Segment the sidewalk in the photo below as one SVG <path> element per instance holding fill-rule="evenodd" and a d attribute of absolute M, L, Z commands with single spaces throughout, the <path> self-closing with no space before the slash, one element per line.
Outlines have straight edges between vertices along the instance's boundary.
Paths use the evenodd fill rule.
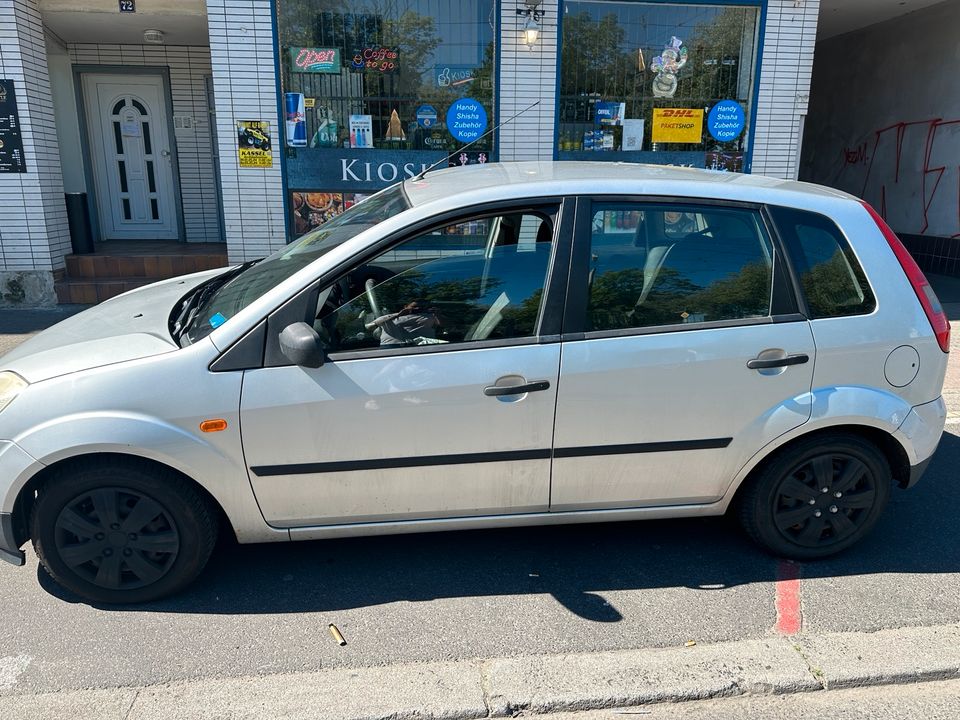
<path fill-rule="evenodd" d="M 827 693 L 840 689 L 960 678 L 960 625 L 855 633 L 782 636 L 709 645 L 585 654 L 409 664 L 239 678 L 205 679 L 139 688 L 95 689 L 45 695 L 10 695 L 0 698 L 0 716 L 29 720 L 68 717 L 72 720 L 202 720 L 276 717 L 288 720 L 364 720 L 378 718 L 429 720 L 453 720 L 625 708 L 717 698 L 804 693 Z M 0 667 L 0 690 L 5 675 Z"/>

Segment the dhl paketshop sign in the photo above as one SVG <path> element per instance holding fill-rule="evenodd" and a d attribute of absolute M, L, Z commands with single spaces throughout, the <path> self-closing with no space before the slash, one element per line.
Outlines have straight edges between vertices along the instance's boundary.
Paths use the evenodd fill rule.
<path fill-rule="evenodd" d="M 704 109 L 656 108 L 653 112 L 652 142 L 693 143 L 699 144 L 702 140 Z"/>

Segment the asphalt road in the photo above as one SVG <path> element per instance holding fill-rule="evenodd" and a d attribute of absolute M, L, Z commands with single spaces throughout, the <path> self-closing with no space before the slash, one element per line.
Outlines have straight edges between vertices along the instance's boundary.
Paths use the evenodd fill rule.
<path fill-rule="evenodd" d="M 198 584 L 170 601 L 126 608 L 94 608 L 77 601 L 47 579 L 30 553 L 27 568 L 0 565 L 0 600 L 5 614 L 0 642 L 0 694 L 147 684 L 187 678 L 229 676 L 417 661 L 651 647 L 769 636 L 774 630 L 777 561 L 754 548 L 728 520 L 711 519 L 468 532 L 259 546 L 221 546 Z M 960 462 L 960 436 L 947 433 L 924 481 L 910 492 L 897 492 L 879 526 L 867 540 L 838 559 L 801 565 L 801 599 L 805 630 L 818 633 L 960 622 L 959 486 L 955 478 Z M 326 630 L 334 622 L 349 642 L 344 648 L 334 643 Z M 2 663 L 18 664 L 15 681 L 4 684 Z"/>
<path fill-rule="evenodd" d="M 767 637 L 774 633 L 778 561 L 757 549 L 725 518 L 450 533 L 261 546 L 220 545 L 203 577 L 185 593 L 168 601 L 128 608 L 96 608 L 82 603 L 49 581 L 29 551 L 26 569 L 0 563 L 0 601 L 4 614 L 0 636 L 0 695 L 150 684 L 179 679 L 222 677 L 419 661 L 671 646 Z M 838 559 L 800 565 L 800 599 L 804 632 L 859 631 L 960 622 L 960 482 L 960 425 L 951 424 L 924 480 L 911 492 L 896 491 L 880 524 L 868 539 Z M 348 640 L 344 648 L 334 643 L 326 628 L 334 622 Z M 948 384 L 957 377 L 960 355 L 954 352 Z"/>

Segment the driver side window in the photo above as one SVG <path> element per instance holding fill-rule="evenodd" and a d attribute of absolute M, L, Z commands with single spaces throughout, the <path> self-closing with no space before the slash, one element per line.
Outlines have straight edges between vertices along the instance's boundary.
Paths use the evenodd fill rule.
<path fill-rule="evenodd" d="M 321 294 L 315 326 L 328 352 L 458 343 L 534 336 L 553 243 L 553 223 L 548 212 L 518 211 L 499 215 L 479 217 L 440 227 L 401 243 L 347 274 Z"/>

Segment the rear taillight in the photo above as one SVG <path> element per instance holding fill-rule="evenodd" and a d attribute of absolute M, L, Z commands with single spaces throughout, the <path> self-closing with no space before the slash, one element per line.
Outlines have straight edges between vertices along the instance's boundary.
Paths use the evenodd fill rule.
<path fill-rule="evenodd" d="M 950 323 L 934 291 L 915 261 L 894 232 L 883 219 L 868 203 L 861 201 L 875 222 L 889 244 L 911 284 L 934 331 L 939 344 L 943 352 L 949 352 L 950 338 Z"/>

